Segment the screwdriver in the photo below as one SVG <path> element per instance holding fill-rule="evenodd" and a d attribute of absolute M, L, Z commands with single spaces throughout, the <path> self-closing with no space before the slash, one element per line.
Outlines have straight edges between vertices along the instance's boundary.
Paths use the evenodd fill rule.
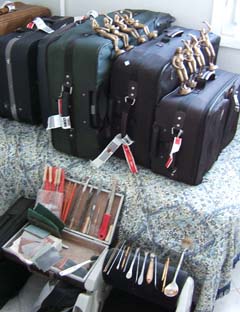
<path fill-rule="evenodd" d="M 113 180 L 111 194 L 110 192 L 109 199 L 107 204 L 107 208 L 104 215 L 102 219 L 102 221 L 98 234 L 98 238 L 102 240 L 104 240 L 105 239 L 107 235 L 110 222 L 111 216 L 111 212 L 115 195 L 116 190 L 117 182 L 116 180 Z"/>

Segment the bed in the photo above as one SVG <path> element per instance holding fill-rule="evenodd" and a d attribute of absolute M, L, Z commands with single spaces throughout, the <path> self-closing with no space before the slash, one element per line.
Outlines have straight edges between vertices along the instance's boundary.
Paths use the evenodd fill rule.
<path fill-rule="evenodd" d="M 65 169 L 68 177 L 80 180 L 90 176 L 95 184 L 110 188 L 112 177 L 117 177 L 119 190 L 126 195 L 118 227 L 118 238 L 125 238 L 133 240 L 135 244 L 154 251 L 157 255 L 160 261 L 165 261 L 166 257 L 170 256 L 171 265 L 176 265 L 182 251 L 181 241 L 186 235 L 194 241 L 192 247 L 186 254 L 182 268 L 191 274 L 195 281 L 194 299 L 196 312 L 212 312 L 216 298 L 225 294 L 229 291 L 231 280 L 231 270 L 239 259 L 240 251 L 240 158 L 239 154 L 240 138 L 240 127 L 232 143 L 223 150 L 218 160 L 204 178 L 202 184 L 195 186 L 190 186 L 152 173 L 147 169 L 139 168 L 139 173 L 135 176 L 131 174 L 125 161 L 112 157 L 101 169 L 94 169 L 88 161 L 69 156 L 56 151 L 51 144 L 50 133 L 46 132 L 41 126 L 33 126 L 4 119 L 0 119 L 0 173 L 1 179 L 0 192 L 1 196 L 0 209 L 1 215 L 13 201 L 21 195 L 34 198 L 41 185 L 43 170 L 46 164 L 54 166 L 59 166 Z"/>

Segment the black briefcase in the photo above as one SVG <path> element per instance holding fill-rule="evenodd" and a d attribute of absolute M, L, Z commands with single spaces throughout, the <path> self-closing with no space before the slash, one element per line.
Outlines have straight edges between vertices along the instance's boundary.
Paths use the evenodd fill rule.
<path fill-rule="evenodd" d="M 208 81 L 204 89 L 200 90 L 196 90 L 185 96 L 180 96 L 177 89 L 159 101 L 157 106 L 154 123 L 152 129 L 151 152 L 151 167 L 154 172 L 162 174 L 170 178 L 193 185 L 201 183 L 204 175 L 211 167 L 217 159 L 220 152 L 232 139 L 236 131 L 239 114 L 239 100 L 240 76 L 232 73 L 217 69 L 215 81 Z"/>

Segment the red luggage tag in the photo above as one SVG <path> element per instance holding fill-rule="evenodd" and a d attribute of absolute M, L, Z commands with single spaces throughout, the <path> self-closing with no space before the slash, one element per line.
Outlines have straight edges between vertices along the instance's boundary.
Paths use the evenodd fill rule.
<path fill-rule="evenodd" d="M 165 167 L 168 169 L 171 165 L 173 161 L 173 154 L 177 153 L 180 149 L 182 142 L 182 137 L 181 139 L 178 135 L 177 137 L 174 137 L 173 144 L 170 152 L 169 157 L 166 163 L 165 162 Z"/>
<path fill-rule="evenodd" d="M 124 154 L 128 164 L 130 171 L 135 174 L 135 173 L 139 172 L 138 171 L 135 161 L 134 157 L 132 153 L 129 145 L 125 144 L 122 145 L 124 153 Z"/>
<path fill-rule="evenodd" d="M 33 29 L 35 25 L 33 21 L 31 22 L 29 22 L 26 26 L 27 29 Z"/>

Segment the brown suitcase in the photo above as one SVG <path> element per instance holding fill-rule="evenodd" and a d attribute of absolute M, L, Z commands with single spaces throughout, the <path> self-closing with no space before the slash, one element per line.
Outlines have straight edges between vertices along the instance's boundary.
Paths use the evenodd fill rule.
<path fill-rule="evenodd" d="M 15 6 L 15 10 L 11 10 L 11 6 L 6 5 L 6 6 L 0 9 L 0 35 L 8 34 L 9 33 L 16 30 L 19 27 L 25 26 L 37 16 L 41 17 L 46 16 L 46 17 L 51 15 L 51 13 L 49 9 L 45 7 L 25 4 L 21 2 L 14 2 L 13 5 Z"/>

